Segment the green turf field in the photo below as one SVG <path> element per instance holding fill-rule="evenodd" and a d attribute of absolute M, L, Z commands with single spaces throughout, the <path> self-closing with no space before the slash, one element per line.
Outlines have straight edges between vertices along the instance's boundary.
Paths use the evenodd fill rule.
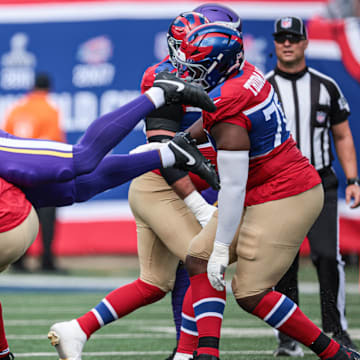
<path fill-rule="evenodd" d="M 81 315 L 99 302 L 106 294 L 102 292 L 85 293 L 81 292 L 48 292 L 3 292 L 1 296 L 9 344 L 18 359 L 41 359 L 46 360 L 57 359 L 56 353 L 47 340 L 47 332 L 53 322 L 68 320 Z M 83 360 L 98 359 L 114 360 L 119 359 L 164 360 L 172 350 L 175 344 L 175 333 L 171 317 L 170 296 L 168 295 L 161 301 L 141 309 L 116 322 L 101 329 L 86 344 L 84 351 Z M 235 303 L 232 295 L 228 293 L 228 299 L 223 324 L 221 344 L 221 359 L 259 360 L 266 359 L 273 359 L 272 352 L 276 346 L 273 330 L 258 319 L 242 311 Z M 347 293 L 347 308 L 350 333 L 360 347 L 360 294 L 357 290 L 357 268 L 347 271 L 348 283 L 352 290 Z M 302 309 L 316 324 L 320 325 L 320 318 L 319 301 L 316 289 L 302 291 L 300 300 Z M 313 277 L 313 271 L 304 268 L 300 274 L 300 280 L 308 283 Z M 305 351 L 305 359 L 316 359 L 312 353 Z"/>

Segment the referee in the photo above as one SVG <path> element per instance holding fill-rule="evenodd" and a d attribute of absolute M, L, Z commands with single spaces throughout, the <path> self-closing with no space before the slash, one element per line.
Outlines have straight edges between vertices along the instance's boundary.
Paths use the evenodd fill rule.
<path fill-rule="evenodd" d="M 312 261 L 316 268 L 320 285 L 321 314 L 323 331 L 330 334 L 341 344 L 356 349 L 347 332 L 347 321 L 345 317 L 345 285 L 344 264 L 339 251 L 337 197 L 338 180 L 331 165 L 333 160 L 331 148 L 331 133 L 338 158 L 347 179 L 346 202 L 352 201 L 351 209 L 360 205 L 360 189 L 358 176 L 356 154 L 353 139 L 347 118 L 350 113 L 349 106 L 336 82 L 328 76 L 312 68 L 306 66 L 305 51 L 308 44 L 306 29 L 302 20 L 297 17 L 282 17 L 275 22 L 274 42 L 277 59 L 277 67 L 265 76 L 273 86 L 283 107 L 289 128 L 303 154 L 308 157 L 311 163 L 317 170 L 321 178 L 325 193 L 324 207 L 318 219 L 308 233 Z M 290 268 L 276 287 L 277 290 L 285 294 L 298 304 L 298 274 L 299 254 Z M 304 356 L 301 347 L 292 339 L 280 333 L 278 347 L 273 356 Z"/>

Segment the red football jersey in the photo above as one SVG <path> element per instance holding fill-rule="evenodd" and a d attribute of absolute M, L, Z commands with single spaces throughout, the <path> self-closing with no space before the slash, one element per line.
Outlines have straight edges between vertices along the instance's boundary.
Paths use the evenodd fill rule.
<path fill-rule="evenodd" d="M 317 172 L 304 155 L 298 149 L 286 126 L 286 120 L 279 104 L 277 96 L 273 88 L 256 67 L 246 61 L 242 70 L 210 92 L 210 96 L 215 102 L 217 109 L 214 113 L 203 112 L 203 126 L 210 134 L 212 126 L 219 122 L 227 122 L 246 128 L 250 139 L 250 160 L 245 205 L 249 206 L 298 194 L 313 187 L 322 182 Z"/>
<path fill-rule="evenodd" d="M 0 232 L 5 232 L 10 230 L 14 228 L 23 222 L 29 214 L 31 210 L 32 205 L 26 198 L 23 192 L 18 188 L 4 180 L 5 179 L 0 178 Z"/>

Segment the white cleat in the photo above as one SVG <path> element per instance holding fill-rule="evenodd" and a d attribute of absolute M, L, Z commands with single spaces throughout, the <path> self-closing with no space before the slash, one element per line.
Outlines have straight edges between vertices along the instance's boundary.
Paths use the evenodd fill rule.
<path fill-rule="evenodd" d="M 48 338 L 50 341 L 52 346 L 54 346 L 59 356 L 60 360 L 81 360 L 82 350 L 87 340 L 87 337 L 76 320 L 72 320 L 70 321 L 56 323 L 52 325 L 48 334 Z"/>
<path fill-rule="evenodd" d="M 280 356 L 297 357 L 303 357 L 304 353 L 297 341 L 290 341 L 288 342 L 280 342 L 278 348 L 274 351 L 273 355 L 276 357 Z"/>

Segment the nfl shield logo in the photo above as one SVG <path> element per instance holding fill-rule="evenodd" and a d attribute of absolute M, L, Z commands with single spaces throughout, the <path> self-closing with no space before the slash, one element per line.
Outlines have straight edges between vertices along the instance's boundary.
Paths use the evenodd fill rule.
<path fill-rule="evenodd" d="M 326 113 L 322 111 L 317 111 L 316 114 L 316 121 L 321 124 L 323 124 L 325 122 L 326 118 Z"/>
<path fill-rule="evenodd" d="M 292 19 L 290 18 L 285 18 L 281 20 L 281 27 L 286 29 L 291 28 L 292 24 Z"/>

